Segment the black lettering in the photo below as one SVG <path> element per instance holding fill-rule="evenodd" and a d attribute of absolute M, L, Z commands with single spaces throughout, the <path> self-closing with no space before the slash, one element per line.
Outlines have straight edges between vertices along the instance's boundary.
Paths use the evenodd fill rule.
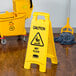
<path fill-rule="evenodd" d="M 39 53 L 39 51 L 33 50 L 33 52 L 38 53 Z"/>
<path fill-rule="evenodd" d="M 40 49 L 36 47 L 35 47 L 35 49 Z"/>
<path fill-rule="evenodd" d="M 33 29 L 40 30 L 45 30 L 45 28 L 43 27 L 38 26 L 40 27 L 34 26 L 33 25 Z"/>
<path fill-rule="evenodd" d="M 33 26 L 33 29 L 37 29 L 37 27 L 35 26 Z"/>

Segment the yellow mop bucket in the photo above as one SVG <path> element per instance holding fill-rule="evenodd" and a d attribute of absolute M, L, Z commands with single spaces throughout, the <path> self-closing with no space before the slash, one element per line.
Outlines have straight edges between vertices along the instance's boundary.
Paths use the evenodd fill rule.
<path fill-rule="evenodd" d="M 3 38 L 6 36 L 11 36 L 24 35 L 25 36 L 26 35 L 25 24 L 25 14 L 19 14 L 12 12 L 5 12 L 7 13 L 0 14 L 0 33 L 1 37 L 0 40 L 1 38 L 1 43 L 4 44 L 6 44 L 6 40 Z"/>

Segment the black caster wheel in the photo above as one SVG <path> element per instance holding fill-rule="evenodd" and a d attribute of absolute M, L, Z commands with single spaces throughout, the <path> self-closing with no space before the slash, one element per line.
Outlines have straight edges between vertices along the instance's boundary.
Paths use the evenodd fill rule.
<path fill-rule="evenodd" d="M 18 36 L 18 40 L 21 40 L 22 39 L 21 36 Z"/>
<path fill-rule="evenodd" d="M 7 41 L 5 40 L 7 39 L 1 39 L 1 44 L 5 45 Z"/>

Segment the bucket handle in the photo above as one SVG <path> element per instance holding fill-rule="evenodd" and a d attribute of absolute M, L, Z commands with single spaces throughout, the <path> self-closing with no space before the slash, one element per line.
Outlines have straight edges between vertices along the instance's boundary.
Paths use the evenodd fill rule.
<path fill-rule="evenodd" d="M 32 2 L 32 0 L 30 0 L 30 8 L 32 8 L 33 7 Z"/>

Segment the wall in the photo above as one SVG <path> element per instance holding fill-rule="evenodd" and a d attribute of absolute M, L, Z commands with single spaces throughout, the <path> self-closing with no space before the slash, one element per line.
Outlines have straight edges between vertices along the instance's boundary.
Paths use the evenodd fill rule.
<path fill-rule="evenodd" d="M 70 17 L 70 25 L 74 28 L 76 28 L 76 0 L 71 0 L 71 4 Z"/>
<path fill-rule="evenodd" d="M 1 12 L 10 11 L 8 12 L 13 11 L 13 5 L 12 0 L 0 0 L 0 14 Z"/>
<path fill-rule="evenodd" d="M 34 8 L 33 12 L 45 12 L 50 13 L 50 17 L 52 24 L 52 26 L 57 28 L 58 27 L 62 27 L 66 24 L 66 20 L 68 15 L 68 12 L 69 0 L 33 0 Z M 29 27 L 30 26 L 31 20 L 33 18 L 26 20 L 26 27 Z"/>

